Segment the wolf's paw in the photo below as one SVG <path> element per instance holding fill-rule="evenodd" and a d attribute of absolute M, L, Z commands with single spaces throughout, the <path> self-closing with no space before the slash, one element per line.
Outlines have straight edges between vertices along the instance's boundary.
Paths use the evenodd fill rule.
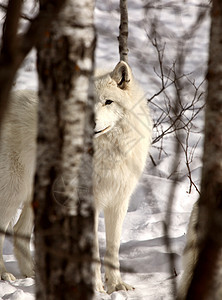
<path fill-rule="evenodd" d="M 106 293 L 104 289 L 104 287 L 101 276 L 100 268 L 100 264 L 97 264 L 95 270 L 94 279 L 95 277 L 95 290 L 98 292 L 102 293 Z"/>
<path fill-rule="evenodd" d="M 134 290 L 135 289 L 134 287 L 130 285 L 125 283 L 125 282 L 122 281 L 118 283 L 111 283 L 107 282 L 106 287 L 107 285 L 107 293 L 110 294 L 116 291 L 122 290 L 126 291 L 130 290 Z"/>
<path fill-rule="evenodd" d="M 25 261 L 22 263 L 23 262 L 19 261 L 19 267 L 22 275 L 26 277 L 33 277 L 35 276 L 35 272 L 34 270 L 35 268 L 34 263 L 32 259 L 29 259 Z"/>
<path fill-rule="evenodd" d="M 102 293 L 106 293 L 106 290 L 105 292 L 103 284 L 101 280 L 96 280 L 95 285 L 95 290 L 98 292 Z"/>
<path fill-rule="evenodd" d="M 0 277 L 1 277 L 2 280 L 9 281 L 15 281 L 16 279 L 14 275 L 10 273 L 6 272 L 3 272 Z"/>
<path fill-rule="evenodd" d="M 26 277 L 31 277 L 31 278 L 35 277 L 35 271 L 32 269 L 28 270 L 26 272 L 22 272 L 22 274 Z"/>

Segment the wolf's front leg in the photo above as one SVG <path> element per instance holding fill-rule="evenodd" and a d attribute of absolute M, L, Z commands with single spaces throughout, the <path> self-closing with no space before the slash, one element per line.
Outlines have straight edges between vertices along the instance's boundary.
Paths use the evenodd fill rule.
<path fill-rule="evenodd" d="M 95 229 L 94 227 L 95 241 L 95 248 L 94 257 L 95 263 L 94 263 L 95 281 L 95 287 L 96 291 L 101 292 L 105 292 L 102 281 L 101 276 L 101 267 L 99 251 L 98 231 L 98 222 L 99 214 L 98 210 L 95 210 L 95 216 L 94 223 Z"/>
<path fill-rule="evenodd" d="M 30 250 L 30 240 L 33 227 L 33 213 L 31 205 L 31 195 L 25 203 L 23 209 L 19 218 L 13 229 L 14 229 L 14 249 L 15 255 L 18 261 L 19 267 L 22 274 L 23 275 L 27 277 L 33 277 L 34 275 L 34 265 L 32 256 Z"/>
<path fill-rule="evenodd" d="M 12 195 L 3 199 L 0 198 L 0 208 L 1 206 L 0 213 L 0 232 L 1 230 L 0 237 L 0 280 L 13 281 L 16 279 L 13 274 L 10 273 L 6 270 L 3 259 L 3 246 L 5 235 L 4 233 L 7 232 L 7 227 L 8 229 L 9 222 L 15 215 L 20 202 L 16 202 L 16 199 L 13 199 L 13 197 L 9 197 Z M 7 191 L 1 190 L 1 186 L 0 188 L 0 193 L 1 191 L 4 196 L 4 191 L 6 195 Z M 8 184 L 4 186 L 8 187 Z M 10 202 L 11 198 L 13 200 Z"/>
<path fill-rule="evenodd" d="M 119 263 L 119 255 L 120 239 L 122 230 L 122 226 L 124 218 L 125 217 L 128 205 L 128 200 L 127 203 L 121 204 L 121 206 L 117 206 L 104 210 L 105 221 L 106 233 L 106 243 L 105 266 L 105 273 L 106 277 L 107 293 L 111 293 L 118 290 L 130 290 L 135 289 L 129 285 L 122 281 L 119 268 L 120 264 Z"/>
<path fill-rule="evenodd" d="M 8 272 L 7 271 L 4 264 L 3 257 L 3 247 L 4 235 L 2 231 L 0 234 L 0 280 L 13 281 L 16 279 L 13 274 L 12 274 Z M 0 227 L 2 223 L 0 221 Z"/>

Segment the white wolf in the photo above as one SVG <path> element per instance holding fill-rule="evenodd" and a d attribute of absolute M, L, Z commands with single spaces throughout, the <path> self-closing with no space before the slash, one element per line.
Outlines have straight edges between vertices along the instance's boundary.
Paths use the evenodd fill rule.
<path fill-rule="evenodd" d="M 97 234 L 98 216 L 100 210 L 104 210 L 106 233 L 107 248 L 105 257 L 107 289 L 108 293 L 121 289 L 132 289 L 132 287 L 123 282 L 120 275 L 118 254 L 120 243 L 120 238 L 123 220 L 127 210 L 130 197 L 144 168 L 151 139 L 152 124 L 143 91 L 135 81 L 130 68 L 126 63 L 120 62 L 111 73 L 98 76 L 95 81 L 96 99 L 95 111 L 96 121 L 94 145 L 95 150 L 94 157 L 94 184 L 96 244 L 95 249 L 95 258 L 99 260 L 99 250 Z M 22 234 L 30 237 L 32 228 L 32 211 L 30 201 L 32 194 L 32 186 L 35 167 L 35 157 L 36 147 L 35 143 L 36 135 L 37 96 L 35 92 L 27 91 L 13 93 L 10 104 L 2 125 L 0 155 L 0 229 L 5 231 L 21 203 L 25 204 L 17 224 L 13 227 L 16 234 L 14 240 L 15 252 L 22 274 L 29 276 L 33 276 L 33 266 L 29 248 L 29 239 L 20 239 L 16 237 Z M 14 276 L 6 271 L 2 258 L 3 236 L 1 233 L 0 238 L 0 278 L 7 280 L 14 280 Z M 95 283 L 97 291 L 104 291 L 100 271 L 100 264 L 96 264 L 95 271 Z"/>
<path fill-rule="evenodd" d="M 125 62 L 120 62 L 111 73 L 97 78 L 95 86 L 97 98 L 95 107 L 96 117 L 96 123 L 94 145 L 95 150 L 94 161 L 94 194 L 96 213 L 96 227 L 100 209 L 104 211 L 106 234 L 105 274 L 106 280 L 107 292 L 110 293 L 116 290 L 127 290 L 133 288 L 122 281 L 119 269 L 119 254 L 120 238 L 123 220 L 127 210 L 130 197 L 144 168 L 151 140 L 152 124 L 144 93 L 133 77 L 130 67 Z M 100 265 L 96 266 L 96 289 L 103 292 L 103 286 L 100 273 Z M 96 239 L 96 258 L 99 259 L 99 254 L 98 239 Z"/>
<path fill-rule="evenodd" d="M 198 224 L 199 202 L 198 204 L 198 200 L 194 205 L 192 211 L 189 222 L 187 233 L 187 239 L 186 244 L 183 255 L 183 264 L 184 270 L 179 286 L 177 298 L 179 300 L 183 300 L 188 299 L 187 294 L 189 288 L 192 280 L 193 279 L 193 275 L 200 252 L 200 242 L 202 237 L 204 233 L 200 232 Z M 220 251 L 217 267 L 215 268 L 215 272 L 212 279 L 213 279 L 212 285 L 208 287 L 208 295 L 203 299 L 211 299 L 218 300 L 222 299 L 222 288 L 221 284 L 222 272 L 221 273 L 222 267 L 222 251 Z"/>
<path fill-rule="evenodd" d="M 29 240 L 18 236 L 30 236 L 32 231 L 33 224 L 33 220 L 31 204 L 33 178 L 35 167 L 35 161 L 36 145 L 35 141 L 36 137 L 37 109 L 37 93 L 30 91 L 20 91 L 12 94 L 11 100 L 7 111 L 1 125 L 0 140 L 0 231 L 0 279 L 9 280 L 15 280 L 14 276 L 6 271 L 3 260 L 2 255 L 4 236 L 3 232 L 5 232 L 10 222 L 15 216 L 20 204 L 25 203 L 19 219 L 14 227 L 14 249 L 22 274 L 29 277 L 33 275 L 33 265 L 29 247 Z"/>

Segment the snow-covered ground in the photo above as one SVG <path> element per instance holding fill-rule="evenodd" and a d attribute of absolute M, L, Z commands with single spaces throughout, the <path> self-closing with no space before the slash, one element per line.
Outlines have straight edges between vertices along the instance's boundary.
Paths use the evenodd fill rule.
<path fill-rule="evenodd" d="M 172 285 L 174 280 L 178 282 L 182 274 L 181 257 L 185 241 L 185 235 L 188 221 L 192 206 L 198 197 L 196 189 L 192 187 L 191 193 L 188 193 L 190 182 L 187 176 L 187 170 L 184 152 L 181 153 L 176 173 L 172 166 L 175 158 L 175 140 L 174 134 L 168 134 L 160 142 L 153 145 L 151 153 L 156 165 L 148 158 L 146 170 L 131 200 L 130 207 L 124 222 L 120 252 L 120 262 L 124 280 L 135 287 L 135 291 L 126 292 L 122 291 L 116 292 L 110 295 L 96 293 L 96 299 L 147 299 L 151 300 L 172 299 Z M 148 37 L 151 33 L 152 24 L 155 20 L 158 41 L 162 50 L 165 46 L 164 59 L 164 64 L 169 68 L 173 65 L 180 45 L 183 44 L 187 50 L 182 74 L 189 74 L 189 80 L 197 85 L 204 79 L 207 66 L 207 60 L 209 29 L 209 14 L 205 15 L 199 26 L 193 26 L 200 10 L 203 11 L 208 1 L 195 0 L 177 1 L 163 0 L 157 1 L 129 0 L 129 62 L 135 75 L 143 86 L 148 99 L 161 90 L 161 81 L 156 73 L 160 74 L 157 52 Z M 95 19 L 98 37 L 96 55 L 96 65 L 103 68 L 108 67 L 113 68 L 119 59 L 117 38 L 119 22 L 118 0 L 97 0 L 95 12 Z M 4 258 L 7 268 L 19 278 L 14 282 L 8 282 L 0 281 L 0 299 L 23 300 L 34 300 L 35 283 L 33 279 L 25 279 L 21 277 L 14 257 L 10 240 L 6 239 L 4 250 Z M 200 189 L 200 178 L 203 137 L 202 131 L 203 125 L 203 113 L 199 113 L 189 136 L 188 153 L 194 154 L 190 165 L 193 183 Z M 35 51 L 32 51 L 25 61 L 16 79 L 15 89 L 37 89 L 37 79 L 35 67 Z M 172 251 L 175 255 L 174 269 L 170 270 L 168 251 L 166 247 L 163 228 L 163 223 L 166 218 L 167 206 L 173 181 L 176 176 L 178 180 L 171 210 L 170 242 Z M 162 92 L 150 102 L 150 106 L 154 122 L 158 122 L 160 110 L 166 107 L 166 95 L 170 96 L 173 103 L 174 91 L 171 85 L 167 90 L 165 96 Z M 99 220 L 99 234 L 102 256 L 104 255 L 105 247 L 104 220 L 102 214 Z M 194 85 L 188 85 L 186 80 L 186 85 L 182 93 L 183 97 L 188 105 L 192 101 L 194 92 Z M 154 129 L 153 138 L 157 137 L 161 129 L 161 125 Z M 193 27 L 194 34 L 190 37 L 187 33 Z M 162 124 L 162 128 L 167 129 L 167 122 Z M 204 90 L 204 84 L 199 91 Z M 201 100 L 197 105 L 201 106 Z"/>

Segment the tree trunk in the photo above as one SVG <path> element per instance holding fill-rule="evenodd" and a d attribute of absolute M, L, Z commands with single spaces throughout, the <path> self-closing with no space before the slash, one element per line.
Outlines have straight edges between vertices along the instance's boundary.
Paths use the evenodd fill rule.
<path fill-rule="evenodd" d="M 119 48 L 120 60 L 125 61 L 127 64 L 128 62 L 128 21 L 128 17 L 127 0 L 120 0 L 120 17 L 119 36 L 118 38 L 119 42 Z"/>
<path fill-rule="evenodd" d="M 205 132 L 205 138 L 203 164 L 201 191 L 199 202 L 199 214 L 197 230 L 199 239 L 198 243 L 199 247 L 199 257 L 194 272 L 193 278 L 186 299 L 222 299 L 222 292 L 217 290 L 217 281 L 221 286 L 221 278 L 218 278 L 218 269 L 222 246 L 222 86 L 221 82 L 222 74 L 222 45 L 221 41 L 222 33 L 222 2 L 219 0 L 213 0 L 211 19 L 211 25 L 208 72 L 207 76 L 208 80 L 208 93 L 206 101 Z"/>
<path fill-rule="evenodd" d="M 19 34 L 19 23 L 21 14 L 22 0 L 9 0 L 8 3 L 5 21 L 4 23 L 0 55 L 0 120 L 0 124 L 7 106 L 9 95 L 16 73 L 29 51 L 38 44 L 42 40 L 45 29 L 49 27 L 53 19 L 55 19 L 64 3 L 64 0 L 54 0 L 53 3 L 49 3 L 49 1 L 45 1 L 46 3 L 37 16 L 31 21 L 29 26 L 23 34 Z"/>
<path fill-rule="evenodd" d="M 71 299 L 92 299 L 93 293 L 92 270 L 93 244 L 93 229 L 94 217 L 92 205 L 92 155 L 93 119 L 93 90 L 91 82 L 94 63 L 95 32 L 93 22 L 94 0 L 67 0 L 64 10 L 60 13 L 59 20 L 53 24 L 52 30 L 45 32 L 45 40 L 38 52 L 39 92 L 40 97 L 38 139 L 37 167 L 35 183 L 35 189 L 33 205 L 35 209 L 35 233 L 37 298 L 42 300 Z M 47 1 L 41 1 L 43 7 Z"/>

